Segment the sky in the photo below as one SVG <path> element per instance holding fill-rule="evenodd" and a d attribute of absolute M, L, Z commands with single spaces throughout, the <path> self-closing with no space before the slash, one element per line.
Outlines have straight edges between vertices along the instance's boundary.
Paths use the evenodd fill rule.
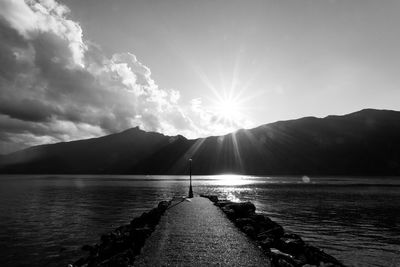
<path fill-rule="evenodd" d="M 252 128 L 266 123 L 309 116 L 323 117 L 332 114 L 341 115 L 367 108 L 400 110 L 400 6 L 400 1 L 378 0 L 203 0 L 39 0 L 0 0 L 0 154 L 8 153 L 34 145 L 89 138 L 122 131 L 138 125 L 142 130 L 159 132 L 169 135 L 179 134 L 192 138 L 224 134 L 242 128 Z"/>

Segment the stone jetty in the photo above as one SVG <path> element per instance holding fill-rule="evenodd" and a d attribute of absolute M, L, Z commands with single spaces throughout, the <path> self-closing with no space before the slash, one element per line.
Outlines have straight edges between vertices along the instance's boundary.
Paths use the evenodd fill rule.
<path fill-rule="evenodd" d="M 332 256 L 317 248 L 304 242 L 302 238 L 294 233 L 287 233 L 282 226 L 273 221 L 265 215 L 257 213 L 254 205 L 250 202 L 239 203 L 221 199 L 216 196 L 206 195 L 189 199 L 183 198 L 160 202 L 157 207 L 132 220 L 130 224 L 119 227 L 113 231 L 102 236 L 99 243 L 93 246 L 87 245 L 82 247 L 86 254 L 69 267 L 153 266 L 261 266 L 284 267 L 312 266 L 327 267 L 340 267 L 345 266 Z"/>
<path fill-rule="evenodd" d="M 211 203 L 207 198 L 195 197 L 176 206 L 168 210 L 161 220 L 158 226 L 146 243 L 133 266 L 271 266 L 269 258 L 257 247 L 256 243 L 251 241 L 230 222 L 222 211 Z"/>

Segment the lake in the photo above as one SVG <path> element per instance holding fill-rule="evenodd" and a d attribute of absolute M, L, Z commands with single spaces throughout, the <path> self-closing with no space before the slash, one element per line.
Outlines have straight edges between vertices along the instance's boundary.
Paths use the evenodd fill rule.
<path fill-rule="evenodd" d="M 81 255 L 79 249 L 84 244 L 93 244 L 99 240 L 100 235 L 120 225 L 129 223 L 131 219 L 152 208 L 160 201 L 187 194 L 188 188 L 188 177 L 178 176 L 57 175 L 0 175 L 0 252 L 0 266 L 64 266 Z M 217 194 L 238 201 L 252 201 L 256 206 L 258 211 L 266 214 L 279 223 L 287 230 L 300 234 L 304 240 L 317 246 L 336 257 L 348 266 L 400 266 L 400 177 L 265 177 L 222 175 L 218 176 L 193 176 L 193 189 L 195 193 Z"/>

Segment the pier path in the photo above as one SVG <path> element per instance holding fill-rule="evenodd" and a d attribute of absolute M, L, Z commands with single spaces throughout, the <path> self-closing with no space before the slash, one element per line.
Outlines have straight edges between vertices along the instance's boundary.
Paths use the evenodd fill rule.
<path fill-rule="evenodd" d="M 206 198 L 195 197 L 188 201 L 184 201 L 174 206 L 167 210 L 153 233 L 147 240 L 142 250 L 142 252 L 135 261 L 134 266 L 270 266 L 270 261 L 256 245 L 247 238 L 245 234 L 239 231 L 226 217 L 224 213 L 215 206 Z"/>

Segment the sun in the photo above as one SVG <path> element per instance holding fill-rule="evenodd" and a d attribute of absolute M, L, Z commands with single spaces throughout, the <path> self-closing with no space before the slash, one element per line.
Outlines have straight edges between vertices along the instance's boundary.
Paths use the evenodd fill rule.
<path fill-rule="evenodd" d="M 242 95 L 232 90 L 230 91 L 221 90 L 221 92 L 215 92 L 215 96 L 212 101 L 212 105 L 210 108 L 215 117 L 215 125 L 218 125 L 219 133 L 225 133 L 237 130 L 239 128 L 244 128 L 248 126 L 248 121 L 246 118 L 246 110 L 250 108 L 245 103 L 246 99 L 242 97 Z"/>
<path fill-rule="evenodd" d="M 259 108 L 250 103 L 253 99 L 259 96 L 261 91 L 249 90 L 255 77 L 246 77 L 243 82 L 239 78 L 239 59 L 237 59 L 230 77 L 226 73 L 221 70 L 217 73 L 220 79 L 219 84 L 209 78 L 204 72 L 197 68 L 195 68 L 197 74 L 199 78 L 204 84 L 211 94 L 206 97 L 207 100 L 204 106 L 205 116 L 208 120 L 209 124 L 207 128 L 215 135 L 224 135 L 242 128 L 249 128 L 254 126 L 253 122 L 250 118 L 249 114 L 252 114 Z"/>
<path fill-rule="evenodd" d="M 241 109 L 241 104 L 238 100 L 231 98 L 226 98 L 224 99 L 220 99 L 215 105 L 216 112 L 220 119 L 226 120 L 229 121 L 233 121 L 240 117 Z"/>

